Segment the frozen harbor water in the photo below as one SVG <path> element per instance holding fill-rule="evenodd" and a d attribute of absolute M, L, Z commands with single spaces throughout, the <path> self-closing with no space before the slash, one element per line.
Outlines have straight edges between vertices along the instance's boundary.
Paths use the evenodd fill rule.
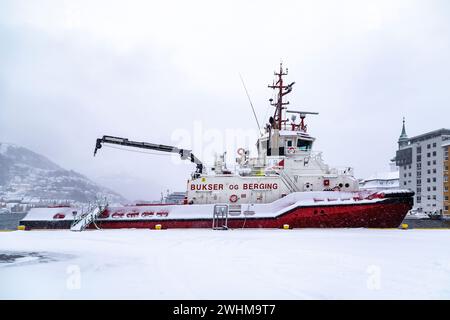
<path fill-rule="evenodd" d="M 32 231 L 0 232 L 0 294 L 0 298 L 75 299 L 85 298 L 90 299 L 113 298 L 128 299 L 342 299 L 349 298 L 372 299 L 433 299 L 450 298 L 450 230 L 375 230 L 371 229 L 239 230 L 220 231 L 192 230 L 110 230 L 88 231 L 78 233 L 67 231 Z"/>

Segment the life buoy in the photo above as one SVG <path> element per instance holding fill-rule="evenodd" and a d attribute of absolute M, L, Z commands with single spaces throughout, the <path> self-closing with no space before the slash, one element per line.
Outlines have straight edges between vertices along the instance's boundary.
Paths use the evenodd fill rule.
<path fill-rule="evenodd" d="M 150 211 L 146 211 L 142 213 L 142 217 L 144 217 L 153 216 L 154 214 L 154 212 Z"/>
<path fill-rule="evenodd" d="M 293 154 L 295 152 L 295 148 L 293 147 L 289 147 L 288 149 L 288 153 L 291 154 Z"/>
<path fill-rule="evenodd" d="M 132 218 L 137 217 L 139 216 L 139 212 L 131 212 L 126 215 L 128 218 Z"/>
<path fill-rule="evenodd" d="M 237 201 L 238 200 L 238 196 L 234 194 L 232 195 L 231 195 L 229 199 L 231 203 L 232 202 L 233 203 Z"/>
<path fill-rule="evenodd" d="M 159 211 L 161 212 L 157 212 L 156 215 L 156 216 L 160 216 L 163 217 L 161 216 L 167 217 L 169 213 L 170 212 L 164 211 Z"/>
<path fill-rule="evenodd" d="M 99 219 L 100 218 L 104 219 L 109 218 L 110 214 L 110 213 L 105 210 L 104 212 L 99 215 Z"/>
<path fill-rule="evenodd" d="M 243 155 L 245 154 L 245 149 L 244 148 L 240 148 L 237 150 L 237 154 L 242 156 Z"/>
<path fill-rule="evenodd" d="M 126 214 L 119 212 L 115 212 L 117 213 L 112 214 L 112 218 L 121 218 Z"/>

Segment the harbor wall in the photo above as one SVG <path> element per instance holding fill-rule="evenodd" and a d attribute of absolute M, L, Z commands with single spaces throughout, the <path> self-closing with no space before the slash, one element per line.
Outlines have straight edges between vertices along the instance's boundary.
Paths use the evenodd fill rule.
<path fill-rule="evenodd" d="M 414 228 L 418 229 L 423 228 L 450 228 L 450 219 L 435 220 L 429 219 L 409 219 L 407 218 L 402 222 L 408 224 L 408 227 L 414 229 Z"/>

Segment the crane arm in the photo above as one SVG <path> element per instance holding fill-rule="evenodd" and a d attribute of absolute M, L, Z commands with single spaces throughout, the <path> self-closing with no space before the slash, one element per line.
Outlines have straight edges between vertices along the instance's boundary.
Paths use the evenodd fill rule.
<path fill-rule="evenodd" d="M 125 138 L 110 136 L 104 136 L 96 140 L 96 144 L 94 152 L 94 157 L 98 150 L 102 148 L 102 144 L 106 143 L 138 148 L 147 149 L 164 152 L 174 153 L 178 153 L 183 160 L 189 160 L 197 165 L 196 173 L 201 174 L 203 171 L 203 164 L 190 150 L 177 148 L 177 147 L 151 143 L 143 142 L 132 141 Z"/>

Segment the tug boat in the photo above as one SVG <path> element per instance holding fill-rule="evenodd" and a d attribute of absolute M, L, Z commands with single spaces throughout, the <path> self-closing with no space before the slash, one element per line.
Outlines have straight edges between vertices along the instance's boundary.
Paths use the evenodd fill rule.
<path fill-rule="evenodd" d="M 277 100 L 269 100 L 275 110 L 257 141 L 257 157 L 251 158 L 248 150 L 241 148 L 237 151 L 237 172 L 228 171 L 225 161 L 225 155 L 217 156 L 213 166 L 208 168 L 190 150 L 164 145 L 133 141 L 126 138 L 107 136 L 97 139 L 94 154 L 105 144 L 109 144 L 176 153 L 197 165 L 188 182 L 184 204 L 155 204 L 114 207 L 103 203 L 79 213 L 72 208 L 67 208 L 67 212 L 61 212 L 61 208 L 32 210 L 21 222 L 27 229 L 40 228 L 70 228 L 76 231 L 92 228 L 210 228 L 218 229 L 243 228 L 397 228 L 413 205 L 413 192 L 406 190 L 360 190 L 352 168 L 331 168 L 323 161 L 321 153 L 313 151 L 314 138 L 308 133 L 305 116 L 319 114 L 314 112 L 288 110 L 285 96 L 293 90 L 294 82 L 287 84 L 284 78 L 288 73 L 280 63 L 279 71 L 275 72 L 275 80 L 268 87 L 276 91 Z"/>

